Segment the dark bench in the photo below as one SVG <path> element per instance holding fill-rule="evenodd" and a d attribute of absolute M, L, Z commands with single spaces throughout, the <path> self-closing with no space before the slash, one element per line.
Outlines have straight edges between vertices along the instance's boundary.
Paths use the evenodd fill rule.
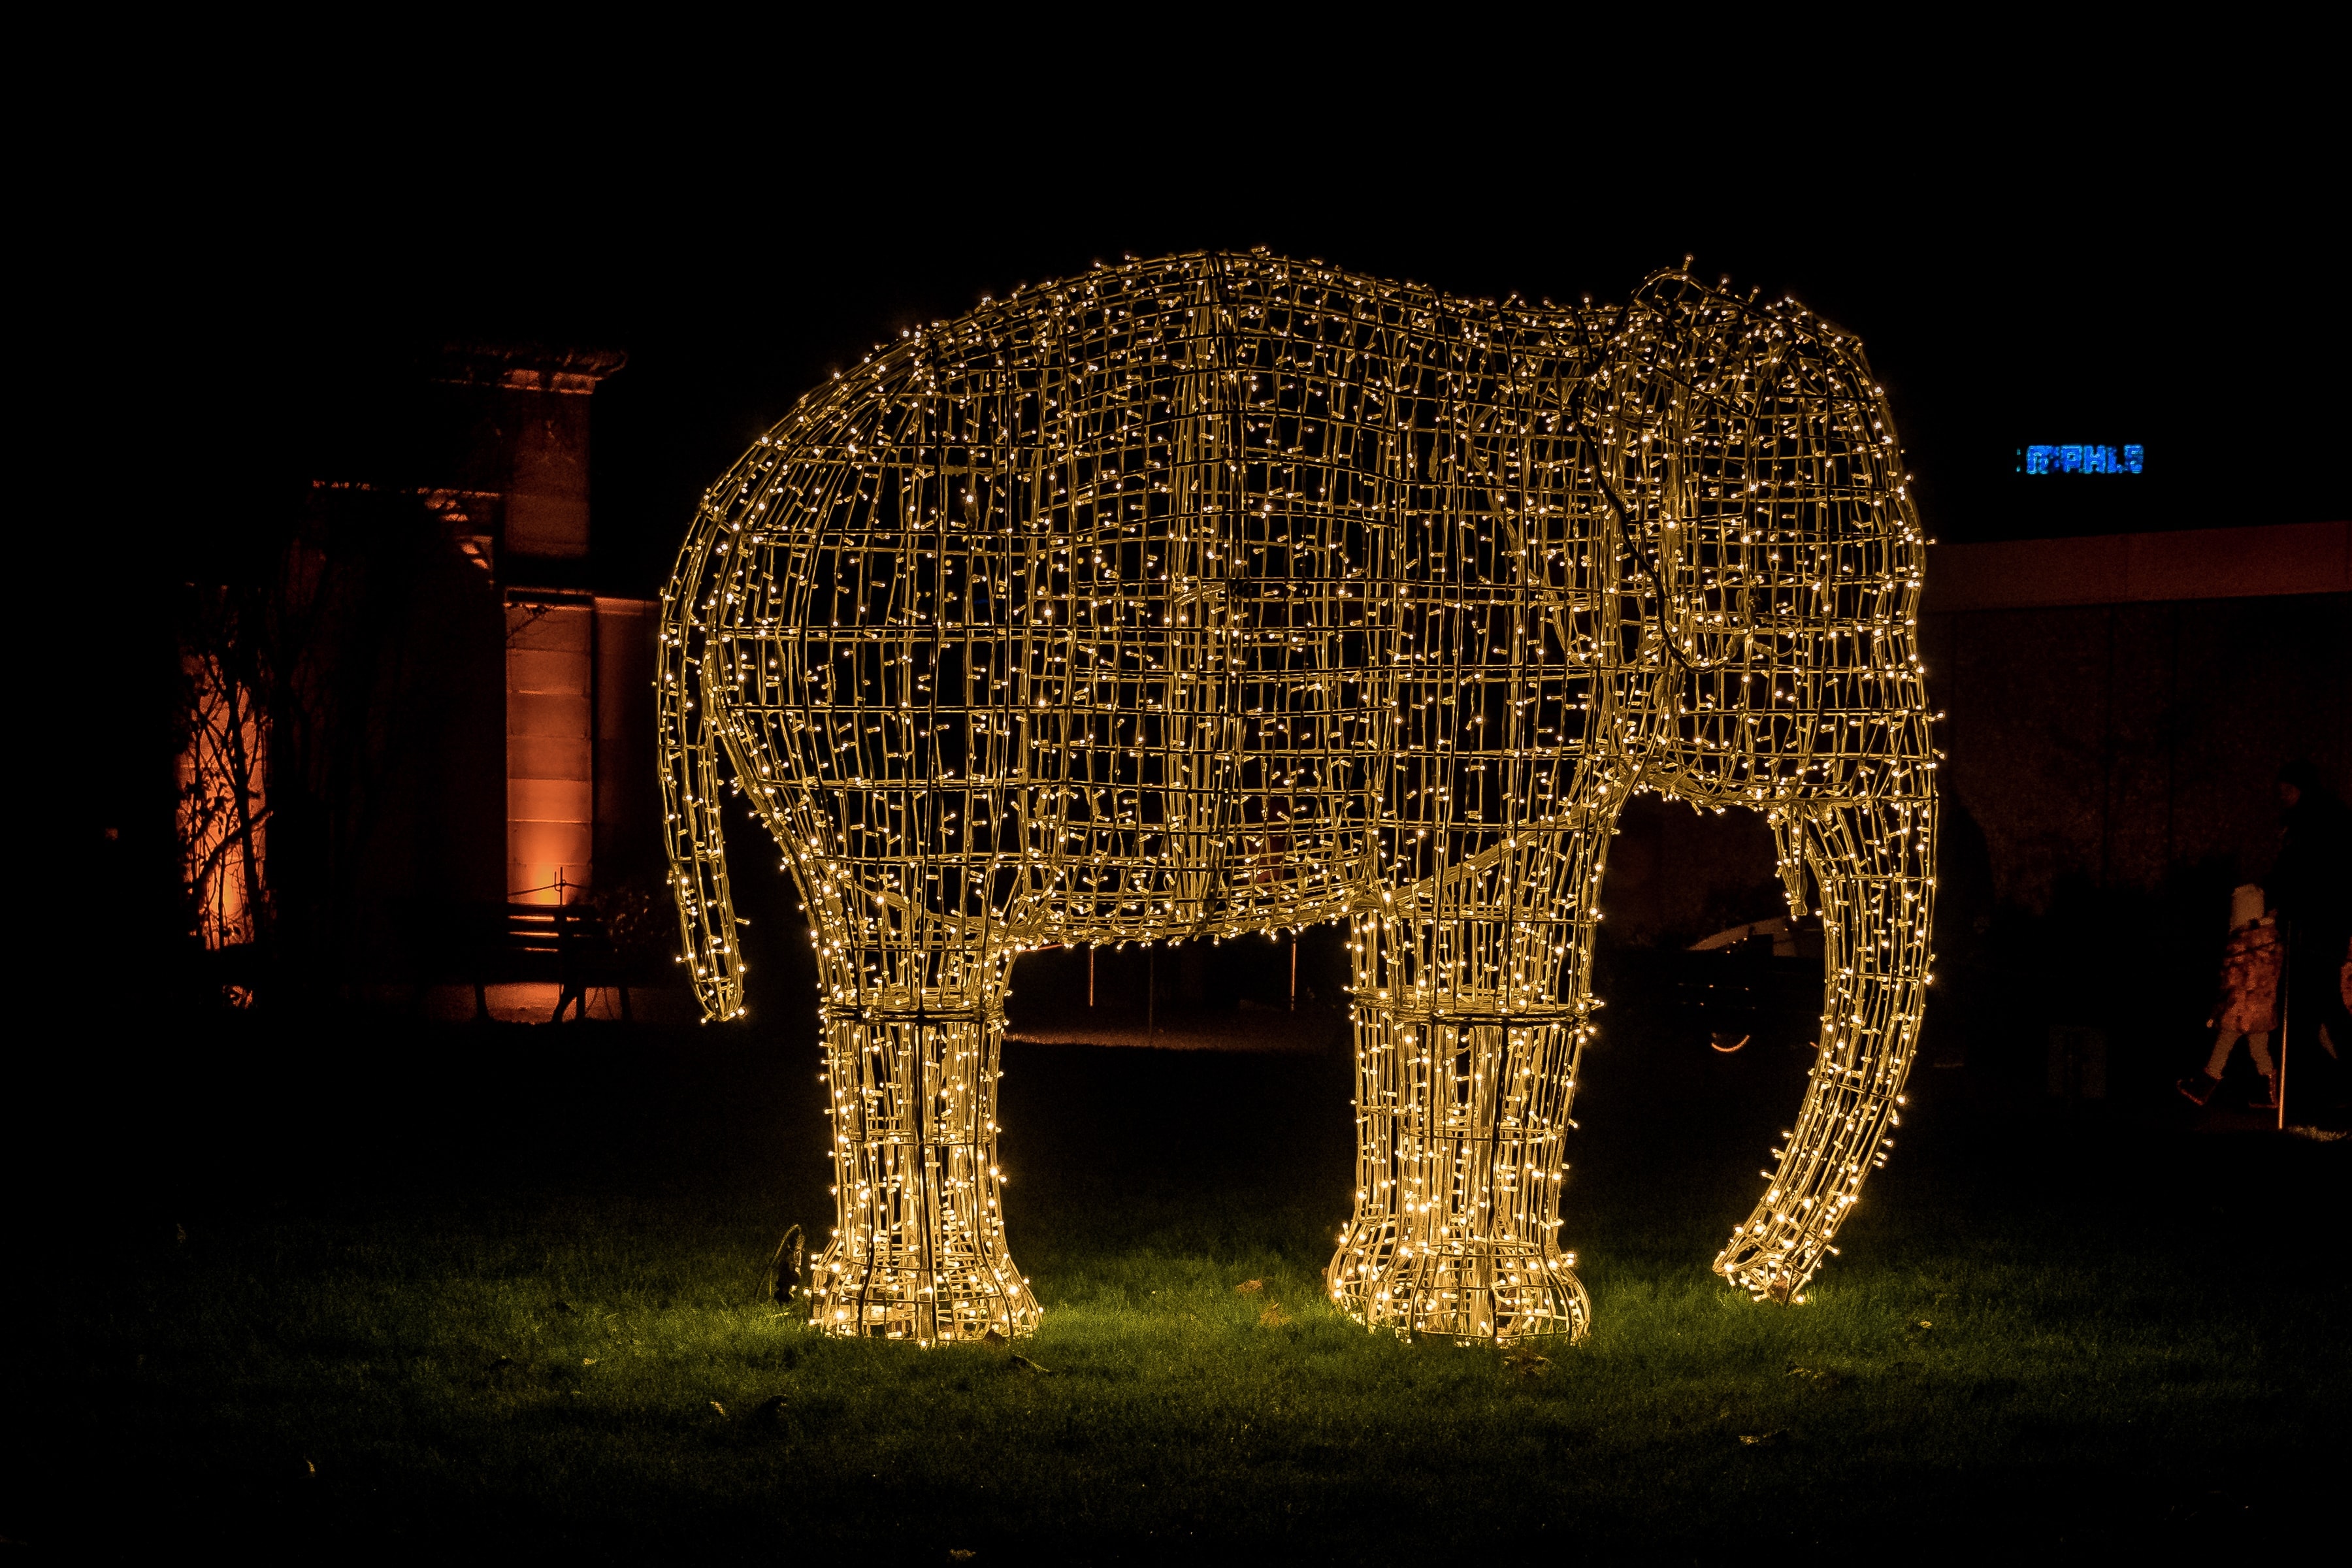
<path fill-rule="evenodd" d="M 554 1022 L 576 1001 L 584 1017 L 586 991 L 602 986 L 618 991 L 623 1020 L 631 1021 L 630 974 L 616 952 L 602 914 L 585 903 L 531 904 L 509 903 L 443 910 L 438 968 L 444 975 L 472 984 L 478 1022 L 489 1021 L 486 988 L 488 984 L 512 982 L 554 983 L 561 986 Z"/>

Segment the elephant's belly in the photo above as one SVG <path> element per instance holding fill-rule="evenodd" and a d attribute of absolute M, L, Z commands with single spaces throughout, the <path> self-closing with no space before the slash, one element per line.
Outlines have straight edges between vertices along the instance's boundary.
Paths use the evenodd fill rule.
<path fill-rule="evenodd" d="M 1034 834 L 1056 860 L 1047 902 L 1058 921 L 1128 930 L 1138 921 L 1190 927 L 1234 921 L 1246 927 L 1323 918 L 1344 902 L 1344 889 L 1366 881 L 1379 758 L 1388 746 L 1361 670 L 1341 668 L 1339 641 L 1257 626 L 1244 595 L 1202 625 L 1179 625 L 1144 647 L 1124 645 L 1128 670 L 1031 682 L 1032 776 L 1038 784 Z"/>
<path fill-rule="evenodd" d="M 742 773 L 763 779 L 755 792 L 782 837 L 814 847 L 859 896 L 940 920 L 1011 920 L 1047 941 L 1239 929 L 1333 919 L 1372 877 L 1379 747 L 1360 710 L 1234 712 L 1233 682 L 1153 682 L 1143 702 L 1076 691 L 1058 703 L 892 713 L 743 703 L 733 711 Z"/>
<path fill-rule="evenodd" d="M 1559 603 L 1496 590 L 1433 607 L 1412 585 L 1380 589 L 1360 578 L 1221 584 L 1216 593 L 1076 591 L 1051 605 L 1052 636 L 1016 636 L 966 622 L 950 635 L 832 622 L 732 637 L 728 643 L 739 764 L 784 843 L 802 846 L 859 900 L 932 921 L 1006 922 L 1044 941 L 1119 939 L 1185 931 L 1253 931 L 1336 918 L 1388 883 L 1437 874 L 1563 808 L 1577 760 L 1595 742 L 1593 669 L 1574 659 Z M 1337 605 L 1349 614 L 1336 627 L 1313 624 Z"/>

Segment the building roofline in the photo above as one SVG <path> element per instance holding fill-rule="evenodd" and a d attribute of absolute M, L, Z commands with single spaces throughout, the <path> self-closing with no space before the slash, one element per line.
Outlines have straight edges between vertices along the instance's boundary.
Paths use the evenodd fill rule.
<path fill-rule="evenodd" d="M 2352 521 L 1929 546 L 1922 614 L 2352 592 Z"/>
<path fill-rule="evenodd" d="M 497 385 L 519 390 L 584 394 L 592 392 L 600 381 L 626 366 L 627 354 L 620 350 L 552 346 L 541 344 L 449 342 L 441 345 L 429 372 L 432 380 L 457 384 Z"/>

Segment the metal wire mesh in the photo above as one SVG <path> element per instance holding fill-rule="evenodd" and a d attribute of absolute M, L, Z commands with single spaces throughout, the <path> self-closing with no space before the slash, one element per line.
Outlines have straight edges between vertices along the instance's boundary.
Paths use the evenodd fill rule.
<path fill-rule="evenodd" d="M 1356 1207 L 1328 1273 L 1333 1300 L 1370 1324 L 1499 1341 L 1584 1329 L 1590 1306 L 1558 1234 L 1576 1061 L 1595 1029 L 1588 969 L 1609 836 L 1635 789 L 1759 810 L 1773 824 L 1792 904 L 1820 901 L 1829 933 L 1822 1060 L 1765 1198 L 1715 1266 L 1760 1296 L 1801 1291 L 1885 1143 L 1920 1019 L 1932 879 L 1933 763 L 1913 634 L 1922 549 L 1885 408 L 1857 343 L 1790 300 L 1759 304 L 1663 272 L 1622 307 L 1475 301 L 1255 253 L 1191 255 L 1102 269 L 920 329 L 805 398 L 706 495 L 664 601 L 659 705 L 670 843 L 689 963 L 709 1016 L 740 1014 L 741 966 L 718 812 L 722 764 L 781 847 L 813 914 L 833 1097 L 840 1227 L 817 1268 L 816 1316 L 830 1330 L 932 1341 L 1029 1330 L 1038 1308 L 1005 1249 L 993 1147 L 1002 995 L 1013 956 L 1046 943 L 1210 941 L 1336 919 L 1350 921 L 1360 1133 Z"/>

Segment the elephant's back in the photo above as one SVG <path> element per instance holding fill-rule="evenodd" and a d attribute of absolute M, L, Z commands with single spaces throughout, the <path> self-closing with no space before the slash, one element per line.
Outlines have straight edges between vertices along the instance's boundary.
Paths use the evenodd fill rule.
<path fill-rule="evenodd" d="M 1118 923 L 1314 919 L 1368 874 L 1383 767 L 1411 714 L 1458 715 L 1454 689 L 1402 697 L 1392 649 L 1421 605 L 1517 602 L 1529 561 L 1546 561 L 1548 593 L 1596 568 L 1574 549 L 1576 442 L 1559 414 L 1578 334 L 1563 313 L 1505 310 L 1267 257 L 1198 256 L 1100 272 L 922 329 L 830 384 L 765 435 L 706 500 L 701 607 L 717 626 L 717 684 L 742 760 L 763 767 L 779 833 L 874 866 L 917 847 L 993 879 L 1009 867 L 1054 887 L 1059 905 Z"/>

